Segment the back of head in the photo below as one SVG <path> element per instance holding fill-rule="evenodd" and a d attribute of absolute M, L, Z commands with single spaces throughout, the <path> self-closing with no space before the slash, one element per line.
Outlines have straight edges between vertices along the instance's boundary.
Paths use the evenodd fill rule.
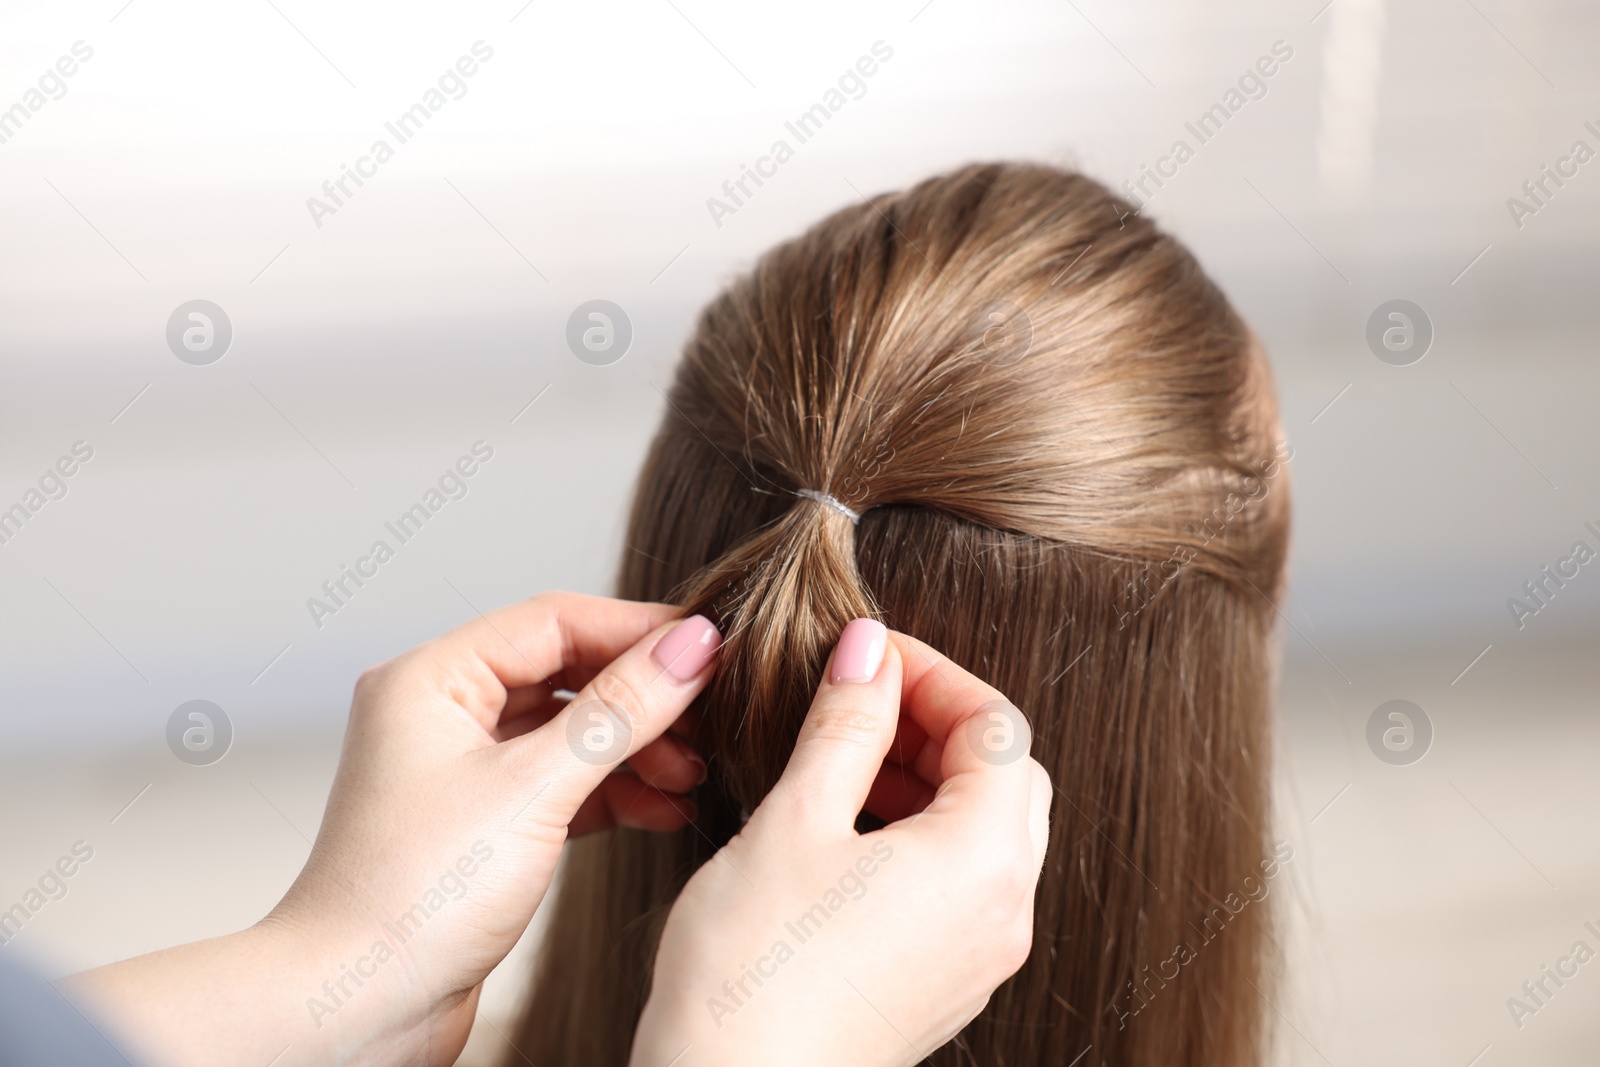
<path fill-rule="evenodd" d="M 1275 599 L 1283 582 L 1288 496 L 1269 373 L 1246 328 L 1185 249 L 1091 180 L 1045 166 L 974 166 L 844 210 L 770 253 L 706 309 L 689 344 L 635 498 L 619 595 L 677 602 L 711 617 L 726 636 L 717 675 L 698 703 L 700 745 L 712 763 L 694 827 L 667 837 L 622 830 L 575 844 L 518 1046 L 538 1064 L 624 1064 L 664 913 L 692 870 L 728 839 L 781 773 L 832 644 L 849 619 L 867 614 L 925 641 L 1008 695 L 1032 720 L 1035 754 L 1057 785 L 1051 845 L 1037 897 L 1035 952 L 958 1041 L 933 1056 L 935 1064 L 1066 1064 L 1092 1045 L 1092 1063 L 1243 1065 L 1260 1061 L 1271 958 L 1267 885 L 1281 859 L 1268 845 L 1269 687 Z"/>

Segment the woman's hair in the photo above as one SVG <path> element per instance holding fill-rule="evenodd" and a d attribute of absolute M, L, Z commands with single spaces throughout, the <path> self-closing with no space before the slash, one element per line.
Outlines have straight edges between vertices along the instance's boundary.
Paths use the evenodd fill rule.
<path fill-rule="evenodd" d="M 1029 960 L 957 1039 L 929 1058 L 937 1065 L 1247 1065 L 1261 1061 L 1276 957 L 1267 888 L 1290 851 L 1269 841 L 1270 688 L 1288 531 L 1287 480 L 1269 370 L 1248 329 L 1185 248 L 1095 181 L 1043 165 L 976 165 L 844 209 L 767 254 L 702 312 L 636 490 L 619 586 L 621 597 L 675 602 L 711 618 L 726 636 L 715 677 L 697 703 L 697 743 L 711 765 L 692 826 L 671 835 L 618 829 L 573 843 L 516 1045 L 538 1067 L 622 1067 L 649 988 L 654 950 L 668 910 L 689 876 L 731 837 L 782 773 L 833 643 L 849 619 L 867 615 L 923 640 L 1007 695 L 1032 721 L 1034 755 L 1057 787 Z M 861 515 L 852 517 L 801 490 L 829 495 Z"/>

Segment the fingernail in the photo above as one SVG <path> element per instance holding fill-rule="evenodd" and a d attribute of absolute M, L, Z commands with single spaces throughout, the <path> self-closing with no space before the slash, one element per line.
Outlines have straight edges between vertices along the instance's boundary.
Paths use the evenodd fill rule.
<path fill-rule="evenodd" d="M 705 617 L 697 615 L 682 621 L 663 637 L 652 652 L 653 661 L 666 672 L 679 681 L 689 681 L 698 675 L 712 659 L 722 640 L 715 626 Z"/>
<path fill-rule="evenodd" d="M 833 662 L 832 683 L 837 684 L 863 684 L 874 679 L 883 661 L 887 640 L 887 629 L 882 623 L 866 618 L 859 618 L 852 621 L 845 627 L 838 644 Z"/>
<path fill-rule="evenodd" d="M 696 752 L 690 750 L 687 754 L 689 759 L 695 768 L 697 776 L 694 783 L 696 785 L 704 784 L 708 776 L 708 766 L 705 760 Z"/>

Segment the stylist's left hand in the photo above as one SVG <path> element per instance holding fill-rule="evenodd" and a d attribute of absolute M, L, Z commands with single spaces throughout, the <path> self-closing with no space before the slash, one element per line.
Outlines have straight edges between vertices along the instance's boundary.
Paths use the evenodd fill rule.
<path fill-rule="evenodd" d="M 489 614 L 364 673 L 357 684 L 341 759 L 318 837 L 303 871 L 271 915 L 244 934 L 282 992 L 241 1005 L 229 1024 L 259 1029 L 263 1064 L 287 1041 L 292 1051 L 273 1067 L 310 1062 L 454 1063 L 472 1026 L 481 981 L 515 944 L 547 891 L 567 836 L 616 825 L 658 830 L 679 830 L 694 812 L 684 793 L 704 778 L 704 764 L 687 744 L 668 731 L 707 681 L 721 635 L 702 617 L 675 622 L 673 607 L 550 592 Z M 190 1023 L 180 1052 L 164 1042 L 157 1062 L 247 1062 L 229 1039 L 207 1044 Z M 95 977 L 177 953 L 171 981 L 201 982 L 209 961 L 192 953 L 209 942 L 124 962 L 81 977 L 92 995 Z M 238 982 L 238 972 L 219 957 L 213 982 Z M 284 995 L 293 1005 L 287 1017 L 270 1021 Z M 578 691 L 569 703 L 553 696 L 557 689 Z M 152 1020 L 120 1019 L 138 1031 Z"/>

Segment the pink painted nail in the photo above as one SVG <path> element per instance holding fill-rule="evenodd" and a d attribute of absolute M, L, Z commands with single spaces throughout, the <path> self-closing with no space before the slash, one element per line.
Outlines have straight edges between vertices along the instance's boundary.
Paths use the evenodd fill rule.
<path fill-rule="evenodd" d="M 883 661 L 887 640 L 887 629 L 882 623 L 866 618 L 858 618 L 848 624 L 841 635 L 833 661 L 832 682 L 836 684 L 862 684 L 874 680 Z"/>
<path fill-rule="evenodd" d="M 713 624 L 703 616 L 696 615 L 680 622 L 659 641 L 652 653 L 652 658 L 658 666 L 677 680 L 686 682 L 697 676 L 713 658 L 722 641 L 721 635 Z"/>

